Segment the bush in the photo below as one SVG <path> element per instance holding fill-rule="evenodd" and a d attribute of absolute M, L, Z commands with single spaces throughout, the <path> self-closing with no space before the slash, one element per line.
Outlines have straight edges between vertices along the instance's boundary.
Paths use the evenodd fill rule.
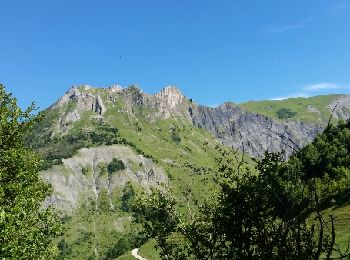
<path fill-rule="evenodd" d="M 115 158 L 108 164 L 107 170 L 108 168 L 108 173 L 111 174 L 114 172 L 121 171 L 119 170 L 124 170 L 126 167 L 122 160 Z"/>
<path fill-rule="evenodd" d="M 133 201 L 134 203 L 135 194 L 134 190 L 130 182 L 128 182 L 125 186 L 123 190 L 122 201 L 121 207 L 122 211 L 126 212 L 130 212 L 132 207 Z"/>
<path fill-rule="evenodd" d="M 297 113 L 295 112 L 293 112 L 289 109 L 286 108 L 283 108 L 279 109 L 276 113 L 276 114 L 279 119 L 286 119 L 294 117 Z"/>
<path fill-rule="evenodd" d="M 114 259 L 124 254 L 128 251 L 136 247 L 138 247 L 142 245 L 145 241 L 144 237 L 143 237 L 139 234 L 135 232 L 131 232 L 122 236 L 115 245 L 108 250 L 106 254 L 106 259 Z"/>
<path fill-rule="evenodd" d="M 181 138 L 177 130 L 178 129 L 173 128 L 171 131 L 171 136 L 173 141 L 177 144 L 179 144 L 181 142 Z"/>

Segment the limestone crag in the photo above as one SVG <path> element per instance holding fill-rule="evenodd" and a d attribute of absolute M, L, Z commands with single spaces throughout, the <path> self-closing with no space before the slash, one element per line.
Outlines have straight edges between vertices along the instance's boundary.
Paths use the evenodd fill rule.
<path fill-rule="evenodd" d="M 338 119 L 350 118 L 350 95 L 342 95 L 336 99 L 329 105 L 329 109 L 332 111 L 334 108 L 333 115 L 334 117 Z"/>
<path fill-rule="evenodd" d="M 122 91 L 123 89 L 123 87 L 119 85 L 113 85 L 109 87 L 108 88 L 109 92 L 112 93 L 117 93 Z"/>
<path fill-rule="evenodd" d="M 72 124 L 80 120 L 81 114 L 85 111 L 92 111 L 101 116 L 106 112 L 106 108 L 100 96 L 92 94 L 89 90 L 93 88 L 89 85 L 85 85 L 81 87 L 74 86 L 67 91 L 65 95 L 56 102 L 51 108 L 54 109 L 60 109 L 62 110 L 57 129 L 58 132 L 65 133 L 69 130 Z M 68 105 L 73 104 L 75 105 Z"/>
<path fill-rule="evenodd" d="M 173 108 L 180 103 L 185 99 L 184 95 L 180 92 L 180 90 L 173 86 L 168 86 L 155 95 L 159 100 L 162 107 L 170 108 L 171 109 Z"/>
<path fill-rule="evenodd" d="M 216 108 L 212 108 L 203 106 L 197 106 L 192 109 L 192 120 L 194 125 L 205 129 L 212 133 L 222 143 L 236 149 L 244 151 L 255 157 L 262 157 L 265 151 L 275 152 L 286 151 L 286 156 L 289 156 L 297 147 L 301 147 L 312 140 L 323 128 L 312 124 L 307 124 L 293 121 L 287 123 L 278 121 L 259 114 L 248 112 L 237 106 L 231 103 L 226 103 Z"/>
<path fill-rule="evenodd" d="M 275 152 L 286 151 L 287 157 L 297 147 L 302 147 L 313 139 L 323 128 L 318 125 L 305 123 L 293 120 L 278 120 L 248 111 L 241 107 L 229 102 L 215 108 L 197 105 L 182 94 L 180 90 L 173 86 L 166 87 L 158 93 L 151 95 L 145 93 L 136 85 L 124 88 L 119 85 L 114 85 L 107 88 L 93 88 L 87 85 L 73 87 L 53 106 L 62 109 L 58 130 L 61 134 L 67 133 L 72 125 L 80 120 L 83 112 L 89 111 L 95 113 L 89 117 L 98 120 L 107 119 L 104 115 L 107 110 L 113 113 L 122 113 L 134 120 L 138 120 L 139 115 L 150 123 L 154 122 L 159 119 L 176 118 L 193 123 L 193 125 L 208 130 L 222 143 L 234 148 L 243 150 L 256 157 L 263 156 L 265 151 Z M 330 111 L 337 106 L 333 114 L 335 118 L 345 119 L 350 117 L 350 95 L 341 95 L 328 106 Z M 307 107 L 308 112 L 312 112 L 320 119 L 320 111 L 311 105 Z"/>
<path fill-rule="evenodd" d="M 158 94 L 157 92 L 154 96 L 156 99 L 156 106 L 158 110 L 158 113 L 156 113 L 156 116 L 165 118 L 169 118 L 172 115 L 178 115 L 183 114 L 181 110 L 181 106 L 185 100 L 186 100 L 184 95 L 182 94 L 180 90 L 173 86 L 169 86 L 162 89 Z"/>
<path fill-rule="evenodd" d="M 168 181 L 163 169 L 155 164 L 152 160 L 141 155 L 136 154 L 131 148 L 121 145 L 115 145 L 111 146 L 106 146 L 90 148 L 84 148 L 71 158 L 67 159 L 63 159 L 63 163 L 45 171 L 41 172 L 43 178 L 51 183 L 55 191 L 53 195 L 46 200 L 46 205 L 52 205 L 63 210 L 68 213 L 70 213 L 79 206 L 82 199 L 91 198 L 97 201 L 102 191 L 107 191 L 112 208 L 114 208 L 112 194 L 117 190 L 122 190 L 126 183 L 131 182 L 141 187 L 146 191 L 155 186 L 162 184 L 166 185 Z M 110 174 L 104 170 L 107 164 L 114 158 L 120 158 L 126 167 L 126 169 Z M 136 169 L 134 165 L 138 166 Z"/>
<path fill-rule="evenodd" d="M 97 94 L 95 101 L 91 106 L 91 110 L 101 115 L 103 115 L 106 111 L 106 109 L 104 105 L 100 96 L 98 95 Z"/>

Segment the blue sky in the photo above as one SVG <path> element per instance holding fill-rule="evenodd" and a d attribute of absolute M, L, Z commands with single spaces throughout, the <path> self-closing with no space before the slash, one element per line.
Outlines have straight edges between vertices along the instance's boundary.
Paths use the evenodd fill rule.
<path fill-rule="evenodd" d="M 333 93 L 350 93 L 350 2 L 346 0 L 250 0 L 117 0 L 62 0 L 58 1 L 36 0 L 0 0 L 0 33 L 0 80 L 19 100 L 22 106 L 28 105 L 33 100 L 44 109 L 63 95 L 70 86 L 77 84 L 88 84 L 101 87 L 116 84 L 124 86 L 137 83 L 146 93 L 155 93 L 167 85 L 176 85 L 189 97 L 202 104 L 216 105 L 226 101 L 240 102 L 254 100 Z"/>

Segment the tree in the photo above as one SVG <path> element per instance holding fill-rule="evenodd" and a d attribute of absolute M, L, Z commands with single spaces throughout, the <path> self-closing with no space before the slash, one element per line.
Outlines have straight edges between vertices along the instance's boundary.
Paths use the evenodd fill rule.
<path fill-rule="evenodd" d="M 321 206 L 322 198 L 319 191 L 319 180 L 315 177 L 305 179 L 305 162 L 295 155 L 288 161 L 282 161 L 282 154 L 266 153 L 264 158 L 256 161 L 256 169 L 252 170 L 243 160 L 233 163 L 232 154 L 222 149 L 222 156 L 219 160 L 220 166 L 217 181 L 217 191 L 206 201 L 198 205 L 197 209 L 193 210 L 190 219 L 186 219 L 176 211 L 176 204 L 169 194 L 159 191 L 143 199 L 137 200 L 136 208 L 146 233 L 151 237 L 155 237 L 162 259 L 318 259 L 322 257 L 329 259 L 336 255 L 345 257 L 348 252 L 340 252 L 336 243 L 336 234 L 334 226 L 335 217 L 331 215 L 326 217 L 322 215 Z"/>
<path fill-rule="evenodd" d="M 294 117 L 297 113 L 296 112 L 292 112 L 290 109 L 286 108 L 283 108 L 279 109 L 276 113 L 277 117 L 280 119 L 286 119 Z"/>
<path fill-rule="evenodd" d="M 135 192 L 131 183 L 129 182 L 127 182 L 123 190 L 123 194 L 121 200 L 121 210 L 125 212 L 130 212 L 132 209 L 133 202 L 135 197 Z"/>
<path fill-rule="evenodd" d="M 41 163 L 41 159 L 30 149 L 25 144 L 25 139 L 34 125 L 42 118 L 41 114 L 34 116 L 35 105 L 33 104 L 24 111 L 18 107 L 16 99 L 10 94 L 6 92 L 4 87 L 0 84 L 0 259 L 51 259 L 57 252 L 56 246 L 53 242 L 53 238 L 59 234 L 59 222 L 53 210 L 49 207 L 43 207 L 43 200 L 52 193 L 50 185 L 40 179 L 38 172 Z"/>
<path fill-rule="evenodd" d="M 121 170 L 124 170 L 126 167 L 122 160 L 115 158 L 113 158 L 112 162 L 109 163 L 107 169 L 109 174 L 113 174 L 111 173 L 119 171 Z"/>

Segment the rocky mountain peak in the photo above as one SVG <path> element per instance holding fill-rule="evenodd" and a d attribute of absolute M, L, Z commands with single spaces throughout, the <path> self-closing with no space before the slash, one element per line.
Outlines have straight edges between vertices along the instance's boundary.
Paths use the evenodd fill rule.
<path fill-rule="evenodd" d="M 174 108 L 174 107 L 182 102 L 185 98 L 185 97 L 181 92 L 179 89 L 174 86 L 167 86 L 158 93 L 155 94 L 155 98 L 156 97 L 161 101 L 162 105 L 166 106 L 170 108 Z"/>
<path fill-rule="evenodd" d="M 329 108 L 332 112 L 333 116 L 338 119 L 350 118 L 350 95 L 344 94 L 345 95 L 341 95 L 335 99 L 332 103 L 329 104 Z"/>
<path fill-rule="evenodd" d="M 117 92 L 115 93 L 120 92 L 124 89 L 121 85 L 117 84 L 116 85 L 112 85 L 108 88 L 110 93 L 111 91 L 112 93 Z"/>

